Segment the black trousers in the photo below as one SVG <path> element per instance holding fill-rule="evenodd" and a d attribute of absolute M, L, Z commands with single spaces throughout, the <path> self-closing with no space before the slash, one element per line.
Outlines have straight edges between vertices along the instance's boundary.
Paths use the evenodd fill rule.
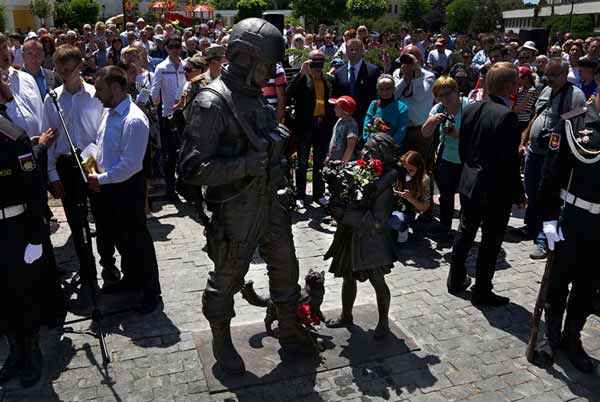
<path fill-rule="evenodd" d="M 600 216 L 591 214 L 579 208 L 566 204 L 560 224 L 566 241 L 558 242 L 555 249 L 554 264 L 551 271 L 547 301 L 549 312 L 561 320 L 566 308 L 567 312 L 567 320 L 583 322 L 592 312 L 591 296 L 595 285 L 600 278 L 600 269 L 596 249 L 600 243 Z M 568 287 L 572 285 L 570 293 Z"/>
<path fill-rule="evenodd" d="M 310 151 L 313 151 L 312 181 L 313 185 L 313 200 L 317 200 L 323 196 L 325 192 L 325 186 L 322 174 L 323 163 L 327 155 L 330 140 L 332 135 L 329 124 L 326 124 L 326 119 L 321 119 L 313 118 L 306 131 L 298 134 L 298 162 L 295 174 L 296 176 L 297 199 L 304 200 L 306 197 L 307 173 L 309 165 Z"/>
<path fill-rule="evenodd" d="M 24 214 L 13 218 L 0 220 L 0 248 L 2 255 L 0 262 L 0 333 L 11 332 L 26 336 L 38 333 L 41 320 L 41 299 L 40 294 L 43 264 L 42 258 L 31 264 L 26 264 L 24 260 L 25 248 L 29 242 L 26 230 L 27 222 Z"/>
<path fill-rule="evenodd" d="M 96 196 L 89 191 L 82 178 L 74 158 L 70 156 L 60 156 L 57 161 L 57 170 L 64 189 L 65 195 L 62 202 L 65 213 L 72 235 L 75 248 L 80 264 L 80 276 L 85 280 L 97 281 L 97 274 L 90 240 L 86 245 L 85 238 L 89 239 L 87 218 L 88 212 L 88 199 L 92 207 L 92 212 L 96 221 L 96 241 L 100 259 L 100 265 L 104 267 L 114 266 L 115 261 L 114 257 L 115 245 L 111 237 L 106 235 L 102 223 L 98 224 L 96 202 Z"/>
<path fill-rule="evenodd" d="M 440 223 L 449 230 L 451 227 L 454 214 L 455 196 L 457 192 L 462 170 L 462 164 L 458 164 L 447 161 L 440 157 L 437 163 L 435 174 L 435 178 L 440 194 L 439 200 L 440 206 Z"/>
<path fill-rule="evenodd" d="M 102 185 L 100 191 L 97 195 L 98 210 L 97 222 L 101 222 L 107 236 L 114 240 L 117 249 L 121 255 L 121 265 L 123 272 L 123 280 L 134 284 L 148 297 L 157 296 L 161 293 L 157 260 L 152 238 L 147 226 L 145 210 L 145 178 L 143 172 L 139 172 L 123 183 Z"/>
<path fill-rule="evenodd" d="M 167 189 L 167 193 L 174 193 L 176 188 L 176 181 L 175 176 L 178 152 L 180 145 L 179 134 L 174 120 L 161 116 L 159 120 L 161 141 L 161 152 L 164 177 Z"/>
<path fill-rule="evenodd" d="M 489 292 L 493 289 L 492 281 L 495 271 L 497 258 L 499 254 L 510 215 L 512 206 L 509 202 L 503 202 L 478 199 L 470 200 L 461 195 L 461 206 L 462 206 L 459 231 L 455 239 L 448 281 L 448 287 L 458 287 L 463 284 L 466 278 L 466 260 L 479 228 L 482 228 L 482 238 L 476 264 L 476 281 L 473 289 L 473 293 L 484 294 Z"/>

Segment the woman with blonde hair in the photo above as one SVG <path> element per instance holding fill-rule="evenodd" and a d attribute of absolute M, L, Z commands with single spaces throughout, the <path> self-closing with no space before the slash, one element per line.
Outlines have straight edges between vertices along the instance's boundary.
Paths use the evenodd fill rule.
<path fill-rule="evenodd" d="M 469 103 L 468 98 L 460 96 L 457 82 L 449 76 L 442 76 L 435 81 L 432 88 L 433 93 L 438 102 L 432 108 L 428 118 L 422 127 L 422 135 L 428 138 L 435 134 L 439 136 L 439 144 L 436 154 L 436 164 L 433 170 L 436 183 L 440 193 L 440 222 L 441 228 L 445 233 L 450 233 L 454 210 L 454 203 L 462 170 L 462 165 L 459 154 L 459 134 L 463 110 Z"/>

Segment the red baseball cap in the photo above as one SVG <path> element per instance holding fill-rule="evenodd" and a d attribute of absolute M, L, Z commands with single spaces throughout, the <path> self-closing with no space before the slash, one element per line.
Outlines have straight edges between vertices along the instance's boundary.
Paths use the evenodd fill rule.
<path fill-rule="evenodd" d="M 518 72 L 519 76 L 528 76 L 532 75 L 532 71 L 529 66 L 523 65 L 518 67 Z"/>
<path fill-rule="evenodd" d="M 354 99 L 350 96 L 342 96 L 338 98 L 331 98 L 329 99 L 329 103 L 333 105 L 339 105 L 346 113 L 353 114 L 357 107 L 357 105 Z"/>

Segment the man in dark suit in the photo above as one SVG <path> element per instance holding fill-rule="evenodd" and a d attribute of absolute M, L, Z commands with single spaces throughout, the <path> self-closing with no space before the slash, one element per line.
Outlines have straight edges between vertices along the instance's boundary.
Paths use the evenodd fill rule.
<path fill-rule="evenodd" d="M 363 60 L 364 49 L 362 41 L 358 39 L 353 39 L 346 43 L 346 51 L 348 63 L 336 70 L 333 92 L 334 97 L 346 95 L 352 96 L 357 103 L 357 108 L 353 116 L 357 122 L 361 131 L 368 108 L 371 102 L 377 97 L 376 86 L 377 80 L 380 74 L 380 69 L 375 65 L 368 63 Z M 359 138 L 361 137 L 359 132 Z"/>
<path fill-rule="evenodd" d="M 480 225 L 482 229 L 482 237 L 476 267 L 476 281 L 473 287 L 471 300 L 474 305 L 500 306 L 509 303 L 508 298 L 497 295 L 492 292 L 492 283 L 497 259 L 511 212 L 512 204 L 517 204 L 522 207 L 525 203 L 524 192 L 520 177 L 520 163 L 518 151 L 520 136 L 517 115 L 511 111 L 509 97 L 517 87 L 517 71 L 512 63 L 500 62 L 490 68 L 486 80 L 489 100 L 471 105 L 464 109 L 460 133 L 459 153 L 464 165 L 459 187 L 462 210 L 459 231 L 455 240 L 450 270 L 447 283 L 449 293 L 456 294 L 465 291 L 472 281 L 466 275 L 466 259 Z"/>
<path fill-rule="evenodd" d="M 53 71 L 41 67 L 44 61 L 44 52 L 42 44 L 37 39 L 29 39 L 23 46 L 23 55 L 24 63 L 23 70 L 33 76 L 40 92 L 43 101 L 49 89 L 52 90 L 63 84 L 62 79 Z"/>
<path fill-rule="evenodd" d="M 295 105 L 294 133 L 298 147 L 298 165 L 296 169 L 296 185 L 297 189 L 296 204 L 298 208 L 303 208 L 305 203 L 308 162 L 311 147 L 313 150 L 313 201 L 324 203 L 321 199 L 324 195 L 325 188 L 321 173 L 322 166 L 326 156 L 332 133 L 333 109 L 329 103 L 329 99 L 333 89 L 333 77 L 323 73 L 323 67 L 325 59 L 324 55 L 320 50 L 315 50 L 310 53 L 309 58 L 302 66 L 300 72 L 295 75 L 288 86 L 287 92 L 290 103 Z"/>

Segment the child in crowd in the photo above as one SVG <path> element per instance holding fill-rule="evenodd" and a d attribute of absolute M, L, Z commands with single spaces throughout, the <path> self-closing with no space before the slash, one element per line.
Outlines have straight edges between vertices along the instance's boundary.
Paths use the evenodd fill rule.
<path fill-rule="evenodd" d="M 432 195 L 430 191 L 430 178 L 425 172 L 425 163 L 423 157 L 417 152 L 413 151 L 409 151 L 401 157 L 401 164 L 404 170 L 400 174 L 395 186 L 394 190 L 396 209 L 391 215 L 389 222 L 389 226 L 393 229 L 398 232 L 397 242 L 404 243 L 408 240 L 409 226 L 414 222 L 417 213 L 422 213 L 428 210 L 431 205 L 432 199 Z"/>
<path fill-rule="evenodd" d="M 358 139 L 358 125 L 352 116 L 356 109 L 357 105 L 353 98 L 349 96 L 342 96 L 335 99 L 330 99 L 329 102 L 335 106 L 335 113 L 338 119 L 333 128 L 333 132 L 326 161 L 336 161 L 340 160 L 346 162 L 353 160 L 355 147 Z"/>

